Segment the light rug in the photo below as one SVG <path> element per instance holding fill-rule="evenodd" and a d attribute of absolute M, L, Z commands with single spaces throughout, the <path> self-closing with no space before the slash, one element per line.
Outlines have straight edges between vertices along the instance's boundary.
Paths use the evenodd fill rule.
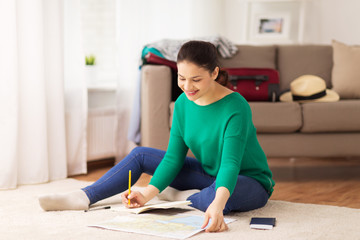
<path fill-rule="evenodd" d="M 42 194 L 58 192 L 66 192 L 76 190 L 89 184 L 89 182 L 78 181 L 73 179 L 66 179 L 45 184 L 22 186 L 14 190 L 0 191 L 0 239 L 53 239 L 75 239 L 79 240 L 102 239 L 110 240 L 115 239 L 164 239 L 159 237 L 92 228 L 87 226 L 112 219 L 121 214 L 129 214 L 107 210 L 102 210 L 86 212 L 80 211 L 44 212 L 39 206 L 37 197 Z M 190 239 L 245 239 L 249 240 L 256 239 L 262 240 L 267 239 L 328 239 L 360 239 L 360 209 L 310 204 L 302 204 L 271 200 L 264 208 L 244 213 L 232 213 L 226 217 L 238 219 L 230 224 L 228 232 L 218 233 L 199 233 Z M 249 224 L 251 217 L 276 217 L 277 221 L 274 230 L 258 230 L 250 229 Z M 104 201 L 99 204 L 114 204 L 120 202 L 119 195 Z M 199 211 L 190 210 L 190 214 L 203 214 Z"/>

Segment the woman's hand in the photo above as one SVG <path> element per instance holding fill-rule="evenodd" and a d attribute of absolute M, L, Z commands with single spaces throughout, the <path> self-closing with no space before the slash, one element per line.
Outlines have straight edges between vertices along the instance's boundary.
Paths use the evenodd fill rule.
<path fill-rule="evenodd" d="M 141 192 L 137 191 L 132 191 L 130 195 L 129 196 L 128 191 L 126 191 L 121 194 L 122 202 L 127 208 L 135 208 L 143 206 L 146 202 L 146 200 L 144 196 Z M 128 201 L 130 198 L 130 205 L 128 205 Z"/>
<path fill-rule="evenodd" d="M 205 213 L 205 219 L 202 228 L 204 228 L 209 224 L 210 218 L 211 220 L 210 225 L 204 230 L 207 232 L 220 232 L 225 231 L 229 228 L 228 227 L 224 220 L 223 212 L 223 208 L 222 208 L 215 203 L 213 202 L 208 208 Z"/>
<path fill-rule="evenodd" d="M 223 211 L 223 210 L 230 195 L 230 193 L 227 188 L 223 187 L 219 187 L 217 190 L 215 198 L 211 204 L 210 204 L 205 213 L 205 219 L 203 224 L 201 228 L 205 228 L 209 223 L 210 221 L 210 225 L 206 228 L 205 232 L 220 232 L 228 230 L 228 227 L 224 220 Z"/>
<path fill-rule="evenodd" d="M 151 185 L 148 185 L 142 193 L 138 191 L 131 191 L 131 192 L 130 196 L 127 190 L 125 191 L 121 194 L 122 202 L 128 208 L 135 208 L 144 206 L 145 204 L 159 193 L 159 190 L 155 187 Z M 130 205 L 128 205 L 128 201 L 130 198 Z"/>

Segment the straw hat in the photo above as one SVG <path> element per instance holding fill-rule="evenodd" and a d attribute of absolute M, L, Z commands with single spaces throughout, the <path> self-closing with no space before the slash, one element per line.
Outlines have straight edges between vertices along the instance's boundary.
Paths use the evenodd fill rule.
<path fill-rule="evenodd" d="M 311 75 L 304 75 L 297 78 L 291 82 L 290 87 L 290 91 L 286 92 L 280 96 L 280 101 L 285 102 L 289 102 L 293 101 L 300 102 L 334 102 L 339 100 L 339 96 L 336 92 L 332 90 L 326 89 L 326 85 L 325 81 L 321 78 L 317 76 Z"/>

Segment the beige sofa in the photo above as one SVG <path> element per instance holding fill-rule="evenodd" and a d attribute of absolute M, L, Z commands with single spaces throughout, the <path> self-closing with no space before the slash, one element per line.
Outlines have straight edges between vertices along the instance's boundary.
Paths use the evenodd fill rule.
<path fill-rule="evenodd" d="M 283 102 L 249 102 L 253 113 L 253 121 L 257 131 L 259 141 L 268 157 L 355 157 L 360 156 L 360 99 L 342 99 L 338 102 L 326 103 L 307 103 L 301 104 L 294 102 L 287 103 Z M 237 54 L 232 59 L 221 59 L 222 67 L 247 67 L 274 68 L 279 71 L 280 79 L 280 92 L 289 89 L 290 82 L 301 75 L 310 74 L 322 77 L 326 82 L 328 88 L 332 88 L 333 48 L 329 45 L 296 45 L 262 46 L 239 45 Z M 166 150 L 170 132 L 173 107 L 171 92 L 172 88 L 172 74 L 169 67 L 157 65 L 146 65 L 142 67 L 141 108 L 141 145 Z"/>

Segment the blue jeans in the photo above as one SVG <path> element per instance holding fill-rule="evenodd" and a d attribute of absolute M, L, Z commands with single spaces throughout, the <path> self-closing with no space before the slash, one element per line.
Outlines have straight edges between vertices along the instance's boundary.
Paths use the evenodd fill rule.
<path fill-rule="evenodd" d="M 132 152 L 116 165 L 97 181 L 91 185 L 82 189 L 87 195 L 91 204 L 124 191 L 128 188 L 128 171 L 132 170 L 132 182 L 135 183 L 143 172 L 153 176 L 157 167 L 165 155 L 165 151 L 151 148 L 141 147 L 137 147 Z M 207 174 L 202 168 L 200 163 L 195 159 L 190 157 L 186 157 L 184 165 L 179 173 L 170 186 L 179 190 L 199 189 L 200 192 L 193 194 L 188 198 L 192 203 L 190 206 L 205 212 L 215 197 L 215 184 L 216 178 Z M 235 189 L 229 199 L 223 211 L 226 214 L 232 211 L 248 211 L 262 207 L 267 203 L 269 196 L 267 192 L 261 184 L 255 180 L 247 176 L 239 175 Z"/>

